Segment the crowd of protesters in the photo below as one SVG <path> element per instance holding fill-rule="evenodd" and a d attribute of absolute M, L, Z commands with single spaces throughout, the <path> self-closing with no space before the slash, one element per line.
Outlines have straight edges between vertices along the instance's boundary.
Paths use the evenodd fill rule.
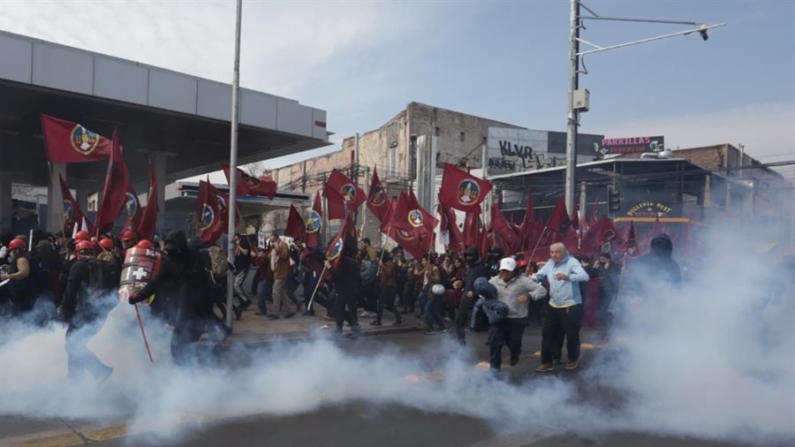
<path fill-rule="evenodd" d="M 497 372 L 501 367 L 503 346 L 508 346 L 511 366 L 520 361 L 522 335 L 528 325 L 541 328 L 541 363 L 535 371 L 548 372 L 563 364 L 563 347 L 567 355 L 564 368 L 571 371 L 579 368 L 580 331 L 584 324 L 606 330 L 611 326 L 614 304 L 622 287 L 632 293 L 649 293 L 648 275 L 623 276 L 621 265 L 605 252 L 595 258 L 571 256 L 561 242 L 550 245 L 548 262 L 530 262 L 521 255 L 508 256 L 495 246 L 483 256 L 476 248 L 412 258 L 399 247 L 386 251 L 372 245 L 368 239 L 345 238 L 340 263 L 328 262 L 324 247 L 308 248 L 300 239 L 288 240 L 274 234 L 262 247 L 252 243 L 247 236 L 235 235 L 229 246 L 234 252 L 234 264 L 227 264 L 227 254 L 217 245 L 207 246 L 177 230 L 160 241 L 141 240 L 129 230 L 116 237 L 108 235 L 97 238 L 81 231 L 72 238 L 33 231 L 31 242 L 24 237 L 0 237 L 0 314 L 25 317 L 38 326 L 54 320 L 66 321 L 70 375 L 81 370 L 103 379 L 111 372 L 85 347 L 117 300 L 125 250 L 136 247 L 154 250 L 163 255 L 163 267 L 147 286 L 129 297 L 130 304 L 148 303 L 149 312 L 173 328 L 171 348 L 175 363 L 188 364 L 194 356 L 195 344 L 205 333 L 222 339 L 228 332 L 221 320 L 226 317 L 226 277 L 231 269 L 235 301 L 231 310 L 238 320 L 252 303 L 256 303 L 256 315 L 272 320 L 314 315 L 319 310 L 342 334 L 345 321 L 353 334 L 361 333 L 360 320 L 372 326 L 404 324 L 408 315 L 421 319 L 429 336 L 451 331 L 458 342 L 465 346 L 467 332 L 488 331 L 490 367 Z M 637 261 L 638 270 L 647 268 L 675 288 L 683 281 L 679 267 L 672 257 L 672 240 L 664 234 L 651 239 L 651 253 Z"/>

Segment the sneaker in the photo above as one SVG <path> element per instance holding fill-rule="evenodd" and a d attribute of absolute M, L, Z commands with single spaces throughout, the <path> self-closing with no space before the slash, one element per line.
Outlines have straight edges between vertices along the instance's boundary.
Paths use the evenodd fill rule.
<path fill-rule="evenodd" d="M 514 357 L 512 356 L 510 359 L 510 366 L 516 366 L 519 362 L 519 358 L 518 356 Z"/>
<path fill-rule="evenodd" d="M 240 320 L 242 316 L 242 310 L 236 307 L 232 309 L 233 310 L 236 320 Z"/>
<path fill-rule="evenodd" d="M 536 372 L 543 373 L 550 372 L 554 371 L 554 367 L 552 364 L 544 363 L 546 364 L 542 364 L 535 369 Z"/>
<path fill-rule="evenodd" d="M 380 321 L 376 320 L 375 320 L 370 323 L 371 326 L 382 326 L 382 323 Z"/>
<path fill-rule="evenodd" d="M 576 360 L 572 361 L 568 361 L 565 367 L 565 369 L 570 371 L 575 370 L 578 368 L 578 361 Z"/>
<path fill-rule="evenodd" d="M 431 329 L 427 329 L 423 332 L 425 336 L 426 335 L 433 335 L 437 333 L 433 330 Z"/>

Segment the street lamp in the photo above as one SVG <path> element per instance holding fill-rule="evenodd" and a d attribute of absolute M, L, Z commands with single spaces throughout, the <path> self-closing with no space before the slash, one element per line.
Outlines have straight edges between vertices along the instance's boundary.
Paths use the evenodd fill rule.
<path fill-rule="evenodd" d="M 567 159 L 566 170 L 565 201 L 568 212 L 572 214 L 574 207 L 574 201 L 576 162 L 577 151 L 576 147 L 580 113 L 588 111 L 589 107 L 589 91 L 579 89 L 580 58 L 585 55 L 664 39 L 698 32 L 703 40 L 707 42 L 709 29 L 726 26 L 725 23 L 710 25 L 701 22 L 609 17 L 600 16 L 580 0 L 570 0 L 570 46 L 569 57 L 570 61 L 569 72 L 570 78 L 566 153 Z M 597 20 L 644 23 L 687 25 L 693 28 L 676 32 L 638 40 L 609 46 L 602 46 L 592 43 L 580 38 L 580 30 L 583 26 L 585 20 Z M 587 45 L 592 48 L 580 52 L 580 43 Z M 580 13 L 581 7 L 591 14 L 583 17 Z"/>

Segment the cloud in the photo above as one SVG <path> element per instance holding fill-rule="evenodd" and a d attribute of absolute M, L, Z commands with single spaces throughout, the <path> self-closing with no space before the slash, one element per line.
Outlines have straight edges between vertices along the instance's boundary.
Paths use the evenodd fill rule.
<path fill-rule="evenodd" d="M 594 123 L 589 129 L 596 129 L 608 136 L 665 135 L 667 147 L 674 148 L 684 148 L 729 143 L 734 145 L 743 144 L 747 154 L 761 161 L 795 160 L 795 103 L 775 102 L 773 103 L 762 103 L 708 112 L 687 112 L 680 115 L 655 118 L 644 118 L 616 123 Z"/>

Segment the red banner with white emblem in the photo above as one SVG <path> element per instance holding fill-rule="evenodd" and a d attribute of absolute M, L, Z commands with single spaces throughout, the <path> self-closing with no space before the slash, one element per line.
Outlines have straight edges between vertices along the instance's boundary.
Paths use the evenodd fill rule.
<path fill-rule="evenodd" d="M 442 184 L 439 194 L 439 201 L 446 206 L 452 208 L 471 213 L 481 213 L 480 205 L 490 192 L 492 187 L 489 181 L 475 177 L 467 172 L 456 167 L 446 162 L 444 169 Z"/>

